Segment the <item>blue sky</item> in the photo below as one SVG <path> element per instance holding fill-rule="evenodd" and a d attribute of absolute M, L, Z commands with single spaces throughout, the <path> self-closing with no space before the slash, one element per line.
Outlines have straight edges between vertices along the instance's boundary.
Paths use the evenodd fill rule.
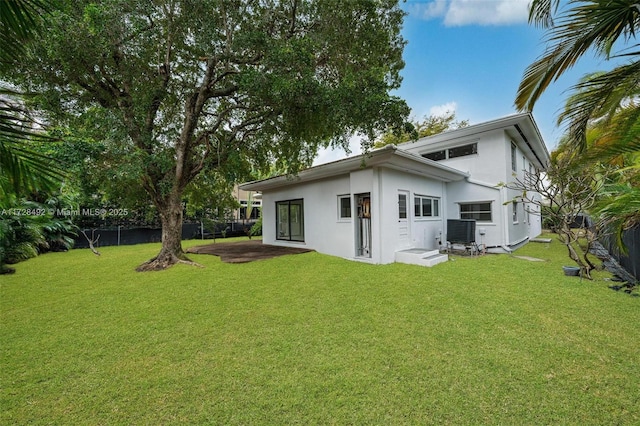
<path fill-rule="evenodd" d="M 412 111 L 412 117 L 416 119 L 453 110 L 459 120 L 467 119 L 474 124 L 516 113 L 514 102 L 518 86 L 526 67 L 544 52 L 544 31 L 527 24 L 529 0 L 409 0 L 401 5 L 407 13 L 402 33 L 408 43 L 404 52 L 405 67 L 401 74 L 403 78 L 402 86 L 394 94 L 406 100 Z M 549 88 L 535 106 L 533 114 L 549 150 L 554 149 L 563 130 L 555 125 L 558 112 L 563 108 L 569 89 L 586 73 L 609 68 L 598 59 L 587 56 Z M 313 164 L 319 164 L 345 157 L 343 150 L 322 150 Z M 351 147 L 354 154 L 359 152 L 359 137 L 352 140 Z"/>

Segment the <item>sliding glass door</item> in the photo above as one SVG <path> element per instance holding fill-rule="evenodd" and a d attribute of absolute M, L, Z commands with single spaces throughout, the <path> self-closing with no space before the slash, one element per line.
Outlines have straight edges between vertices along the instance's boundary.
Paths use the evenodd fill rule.
<path fill-rule="evenodd" d="M 277 240 L 299 241 L 304 241 L 304 216 L 303 199 L 298 199 L 296 200 L 289 200 L 276 202 Z"/>

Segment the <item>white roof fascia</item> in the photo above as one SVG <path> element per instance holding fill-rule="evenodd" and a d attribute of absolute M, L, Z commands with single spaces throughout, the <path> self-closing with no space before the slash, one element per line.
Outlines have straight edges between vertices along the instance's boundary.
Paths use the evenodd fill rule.
<path fill-rule="evenodd" d="M 386 164 L 382 164 L 381 166 L 395 169 L 418 175 L 420 175 L 446 182 L 458 181 L 469 177 L 468 173 L 459 170 L 428 159 L 418 155 L 398 148 L 395 152 L 395 156 Z"/>
<path fill-rule="evenodd" d="M 462 128 L 444 132 L 436 135 L 425 137 L 413 142 L 407 142 L 399 145 L 400 149 L 422 154 L 447 147 L 472 143 L 477 140 L 479 134 L 502 129 L 506 131 L 509 135 L 525 153 L 530 153 L 540 169 L 545 170 L 549 162 L 549 154 L 536 123 L 531 113 L 520 113 L 511 115 L 494 120 L 477 124 Z"/>
<path fill-rule="evenodd" d="M 363 154 L 324 164 L 300 171 L 297 176 L 289 176 L 283 175 L 262 180 L 244 183 L 238 186 L 243 190 L 260 191 L 293 185 L 298 183 L 312 181 L 349 173 L 357 170 L 379 166 L 386 167 L 447 182 L 465 179 L 469 174 L 400 149 L 393 145 L 388 145 L 382 148 Z"/>

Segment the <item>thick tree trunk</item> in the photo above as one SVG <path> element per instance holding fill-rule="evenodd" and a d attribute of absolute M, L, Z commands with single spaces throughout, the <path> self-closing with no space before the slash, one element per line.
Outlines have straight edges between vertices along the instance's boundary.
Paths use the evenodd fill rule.
<path fill-rule="evenodd" d="M 182 229 L 183 220 L 181 198 L 178 196 L 173 196 L 168 199 L 166 203 L 158 206 L 160 216 L 162 225 L 162 247 L 159 254 L 155 257 L 140 265 L 136 270 L 140 272 L 147 271 L 154 271 L 166 269 L 171 266 L 177 263 L 184 263 L 195 264 L 186 257 L 181 245 Z"/>

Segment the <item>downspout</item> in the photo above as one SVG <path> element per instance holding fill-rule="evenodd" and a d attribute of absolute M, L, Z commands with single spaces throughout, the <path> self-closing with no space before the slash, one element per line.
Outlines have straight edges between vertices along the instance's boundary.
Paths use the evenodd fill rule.
<path fill-rule="evenodd" d="M 512 253 L 514 251 L 507 246 L 508 236 L 508 225 L 509 227 L 508 218 L 509 218 L 508 211 L 509 205 L 505 204 L 506 200 L 506 187 L 502 187 L 500 190 L 501 205 L 503 206 L 503 212 L 502 210 L 503 216 L 503 234 L 501 248 L 508 253 Z"/>
<path fill-rule="evenodd" d="M 372 185 L 371 199 L 375 200 L 376 212 L 376 233 L 377 235 L 376 244 L 373 243 L 373 234 L 372 237 L 372 258 L 376 264 L 382 263 L 383 259 L 383 250 L 382 246 L 383 236 L 382 210 L 382 206 L 385 200 L 383 200 L 383 189 L 382 174 L 379 167 L 373 167 L 373 174 L 376 185 Z M 377 261 L 373 256 L 373 247 L 376 247 Z M 374 188 L 377 192 L 377 194 L 374 193 Z M 372 224 L 372 233 L 373 231 L 373 222 Z"/>
<path fill-rule="evenodd" d="M 443 237 L 445 233 L 447 223 L 446 220 L 449 217 L 448 208 L 449 199 L 448 194 L 448 183 L 442 180 L 441 187 L 441 201 L 440 203 L 441 213 L 440 217 L 442 218 L 439 234 L 438 246 L 438 250 L 442 249 L 442 245 Z"/>

